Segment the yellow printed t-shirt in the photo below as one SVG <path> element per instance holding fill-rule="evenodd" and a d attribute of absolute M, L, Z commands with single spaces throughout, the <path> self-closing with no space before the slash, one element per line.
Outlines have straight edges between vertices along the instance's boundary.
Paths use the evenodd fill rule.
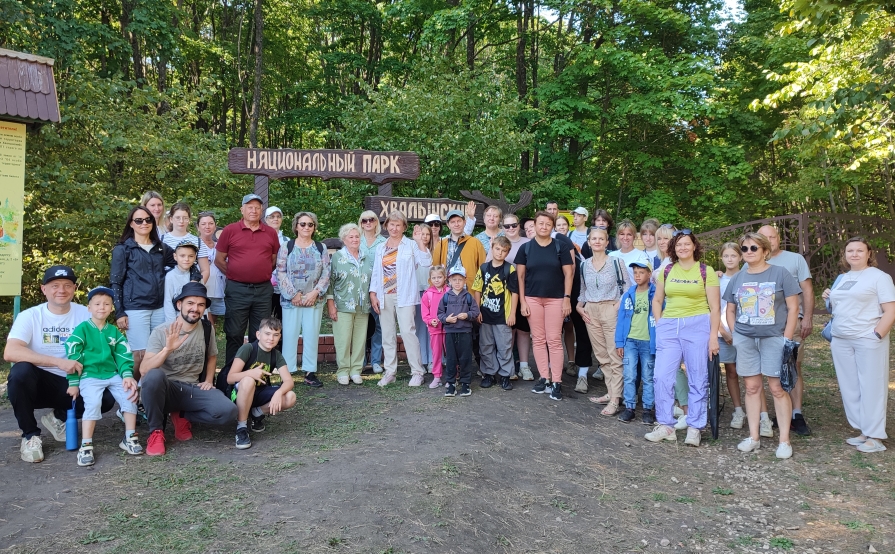
<path fill-rule="evenodd" d="M 719 287 L 720 283 L 716 273 L 711 266 L 706 266 L 706 281 L 704 285 L 699 267 L 700 263 L 695 263 L 689 270 L 685 271 L 677 264 L 672 267 L 665 282 L 665 288 L 666 306 L 663 312 L 662 317 L 679 318 L 690 317 L 709 313 L 710 311 L 705 290 L 708 287 Z"/>

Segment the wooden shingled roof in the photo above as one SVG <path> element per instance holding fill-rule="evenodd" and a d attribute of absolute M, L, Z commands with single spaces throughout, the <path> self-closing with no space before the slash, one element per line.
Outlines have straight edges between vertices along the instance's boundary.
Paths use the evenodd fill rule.
<path fill-rule="evenodd" d="M 60 118 L 57 94 L 53 72 L 53 59 L 4 49 L 0 48 L 0 119 L 16 120 L 32 123 L 59 122 Z"/>

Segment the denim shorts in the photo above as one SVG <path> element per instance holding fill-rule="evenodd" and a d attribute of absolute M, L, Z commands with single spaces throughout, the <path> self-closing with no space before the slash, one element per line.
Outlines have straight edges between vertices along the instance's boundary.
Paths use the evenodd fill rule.
<path fill-rule="evenodd" d="M 128 394 L 123 387 L 123 381 L 120 376 L 116 375 L 109 379 L 102 379 L 86 377 L 81 379 L 79 385 L 79 392 L 83 399 L 85 408 L 83 415 L 83 420 L 98 420 L 102 419 L 101 410 L 101 405 L 104 390 L 108 389 L 118 403 L 122 413 L 137 413 L 137 405 L 128 399 Z"/>
<path fill-rule="evenodd" d="M 737 375 L 744 377 L 763 375 L 767 377 L 779 378 L 783 360 L 784 338 L 783 336 L 757 338 L 747 337 L 735 332 L 733 336 L 733 344 L 737 352 Z"/>
<path fill-rule="evenodd" d="M 737 363 L 737 350 L 732 344 L 728 344 L 724 339 L 719 337 L 719 345 L 720 349 L 719 354 L 719 361 L 722 363 Z"/>
<path fill-rule="evenodd" d="M 210 298 L 210 304 L 208 308 L 208 312 L 213 315 L 218 316 L 224 316 L 226 311 L 224 298 Z"/>
<path fill-rule="evenodd" d="M 134 351 L 145 350 L 148 344 L 148 340 L 151 333 L 156 327 L 165 323 L 165 316 L 163 308 L 159 308 L 154 310 L 127 310 L 128 322 L 128 328 L 125 334 L 130 348 Z"/>

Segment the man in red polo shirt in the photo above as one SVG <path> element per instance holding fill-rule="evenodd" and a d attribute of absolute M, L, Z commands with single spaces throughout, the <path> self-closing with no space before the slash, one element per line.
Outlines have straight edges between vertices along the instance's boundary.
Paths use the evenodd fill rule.
<path fill-rule="evenodd" d="M 263 206 L 261 198 L 255 194 L 249 194 L 243 197 L 241 212 L 244 219 L 226 226 L 220 236 L 216 246 L 217 253 L 214 263 L 226 275 L 225 298 L 226 313 L 224 328 L 226 339 L 226 353 L 225 364 L 230 363 L 243 343 L 247 324 L 249 340 L 254 340 L 262 319 L 271 316 L 273 288 L 270 279 L 280 246 L 279 239 L 276 231 L 262 222 Z"/>

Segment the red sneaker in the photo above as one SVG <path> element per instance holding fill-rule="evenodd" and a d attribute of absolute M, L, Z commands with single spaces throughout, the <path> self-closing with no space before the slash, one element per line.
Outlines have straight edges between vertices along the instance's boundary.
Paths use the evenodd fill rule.
<path fill-rule="evenodd" d="M 145 452 L 147 456 L 160 456 L 166 454 L 164 432 L 160 429 L 151 432 L 147 444 Z"/>
<path fill-rule="evenodd" d="M 188 420 L 180 416 L 179 413 L 170 413 L 171 418 L 175 431 L 175 438 L 180 441 L 187 441 L 192 439 L 191 424 Z"/>

